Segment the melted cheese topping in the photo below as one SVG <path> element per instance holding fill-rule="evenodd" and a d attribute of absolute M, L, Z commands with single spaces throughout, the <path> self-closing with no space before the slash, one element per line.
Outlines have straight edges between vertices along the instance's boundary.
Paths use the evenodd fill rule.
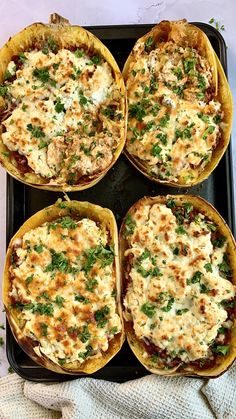
<path fill-rule="evenodd" d="M 53 183 L 61 184 L 66 183 L 73 184 L 77 182 L 79 177 L 91 175 L 99 173 L 106 169 L 111 163 L 120 140 L 122 123 L 121 106 L 121 94 L 115 83 L 110 66 L 101 57 L 95 56 L 91 58 L 82 51 L 72 52 L 66 49 L 61 49 L 57 53 L 49 52 L 45 53 L 36 50 L 24 53 L 23 64 L 17 69 L 15 80 L 8 87 L 8 96 L 14 105 L 10 116 L 3 123 L 7 131 L 2 134 L 3 141 L 9 150 L 16 151 L 27 158 L 28 165 L 35 173 L 47 178 L 53 178 Z M 11 74 L 15 64 L 11 60 L 7 71 Z"/>
<path fill-rule="evenodd" d="M 65 217 L 52 223 L 46 223 L 26 233 L 23 237 L 21 243 L 15 242 L 14 264 L 10 268 L 12 280 L 12 288 L 10 295 L 17 310 L 19 321 L 24 335 L 39 343 L 41 352 L 54 362 L 61 364 L 72 362 L 82 363 L 85 359 L 92 357 L 101 357 L 103 352 L 108 350 L 110 340 L 121 331 L 121 322 L 116 308 L 115 291 L 116 286 L 113 251 L 108 245 L 108 233 L 100 229 L 95 222 L 87 218 L 77 221 Z"/>
<path fill-rule="evenodd" d="M 133 321 L 135 335 L 142 341 L 154 344 L 160 352 L 165 350 L 171 358 L 179 357 L 184 362 L 201 359 L 210 355 L 210 346 L 215 339 L 221 325 L 226 321 L 228 314 L 221 302 L 235 297 L 235 289 L 230 281 L 222 277 L 222 270 L 224 266 L 227 243 L 222 243 L 222 247 L 213 247 L 209 227 L 203 215 L 199 213 L 195 221 L 179 224 L 176 217 L 170 208 L 163 204 L 141 206 L 127 218 L 125 232 L 129 247 L 124 254 L 129 260 L 130 269 L 127 275 L 128 285 L 127 291 L 124 301 L 126 321 Z"/>
<path fill-rule="evenodd" d="M 129 108 L 128 132 L 127 137 L 127 151 L 145 165 L 147 173 L 162 180 L 170 180 L 176 182 L 180 178 L 186 182 L 196 177 L 211 160 L 212 152 L 216 146 L 220 137 L 220 123 L 222 115 L 220 103 L 213 100 L 212 88 L 212 76 L 211 69 L 206 59 L 193 49 L 180 47 L 170 40 L 169 42 L 161 43 L 155 48 L 150 51 L 144 43 L 138 43 L 134 48 L 132 61 L 130 65 L 128 78 L 126 82 Z"/>

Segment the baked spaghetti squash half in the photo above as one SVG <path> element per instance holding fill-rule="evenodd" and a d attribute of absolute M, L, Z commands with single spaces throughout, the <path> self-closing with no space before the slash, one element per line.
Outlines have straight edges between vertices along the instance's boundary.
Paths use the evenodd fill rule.
<path fill-rule="evenodd" d="M 236 356 L 236 327 L 235 310 L 236 276 L 235 241 L 226 223 L 212 206 L 200 197 L 188 195 L 145 197 L 131 207 L 122 225 L 120 235 L 120 263 L 123 268 L 123 307 L 125 322 L 125 329 L 130 347 L 138 359 L 149 371 L 161 375 L 180 375 L 214 377 L 224 372 L 232 363 Z"/>
<path fill-rule="evenodd" d="M 26 221 L 11 240 L 7 253 L 4 272 L 3 297 L 7 317 L 12 331 L 17 341 L 22 348 L 34 361 L 52 371 L 68 374 L 92 373 L 103 367 L 120 349 L 124 341 L 124 337 L 120 298 L 120 275 L 118 259 L 118 239 L 116 222 L 111 211 L 89 203 L 75 201 L 59 202 L 38 212 Z"/>
<path fill-rule="evenodd" d="M 15 178 L 34 187 L 50 190 L 76 191 L 90 187 L 99 181 L 117 160 L 123 148 L 126 134 L 126 96 L 123 79 L 115 59 L 103 43 L 88 31 L 78 26 L 71 26 L 53 15 L 51 25 L 35 23 L 11 38 L 0 51 L 0 161 L 4 168 Z"/>
<path fill-rule="evenodd" d="M 227 80 L 222 67 L 206 35 L 197 27 L 182 21 L 163 21 L 157 25 L 148 33 L 137 41 L 124 66 L 123 74 L 127 90 L 129 117 L 125 153 L 129 160 L 145 175 L 153 181 L 177 187 L 189 187 L 201 182 L 209 176 L 219 162 L 229 143 L 232 120 L 233 108 L 232 97 Z"/>

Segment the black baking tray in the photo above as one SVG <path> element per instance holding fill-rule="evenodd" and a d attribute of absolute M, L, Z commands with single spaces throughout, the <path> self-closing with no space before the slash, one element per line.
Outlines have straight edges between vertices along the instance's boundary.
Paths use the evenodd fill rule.
<path fill-rule="evenodd" d="M 229 147 L 218 166 L 210 177 L 200 185 L 182 190 L 153 183 L 136 170 L 123 155 L 119 159 L 106 176 L 95 186 L 82 192 L 68 193 L 71 199 L 89 201 L 111 209 L 115 215 L 119 226 L 124 215 L 133 203 L 145 195 L 160 195 L 184 193 L 189 193 L 201 196 L 213 204 L 227 222 L 235 235 L 233 187 L 231 149 Z M 7 245 L 12 236 L 26 219 L 39 210 L 55 202 L 60 197 L 64 196 L 60 193 L 43 191 L 24 185 L 7 175 Z M 104 26 L 87 28 L 105 43 L 116 59 L 121 69 L 136 40 L 147 32 L 153 25 L 123 25 L 121 26 Z M 22 350 L 16 342 L 11 332 L 9 325 L 7 323 L 7 330 L 6 349 L 9 362 L 15 372 L 26 379 L 38 382 L 58 382 L 82 377 L 87 375 L 65 375 L 52 372 L 34 363 Z M 89 376 L 111 381 L 122 382 L 141 377 L 148 374 L 147 370 L 138 362 L 126 342 L 120 351 L 103 369 Z M 195 24 L 205 32 L 218 56 L 227 74 L 227 68 L 226 45 L 220 33 L 207 24 L 196 22 Z"/>

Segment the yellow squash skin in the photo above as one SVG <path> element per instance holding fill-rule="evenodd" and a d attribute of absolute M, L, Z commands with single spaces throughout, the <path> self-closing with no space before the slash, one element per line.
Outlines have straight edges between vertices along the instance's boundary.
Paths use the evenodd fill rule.
<path fill-rule="evenodd" d="M 71 201 L 65 202 L 61 206 L 61 199 L 53 205 L 45 208 L 35 214 L 26 221 L 12 238 L 7 251 L 3 277 L 3 302 L 5 306 L 6 314 L 8 320 L 15 339 L 24 351 L 38 364 L 54 372 L 65 374 L 90 374 L 95 372 L 105 366 L 116 354 L 120 349 L 124 341 L 124 334 L 123 327 L 120 288 L 120 272 L 118 256 L 118 236 L 116 222 L 113 213 L 108 209 L 86 202 Z M 29 341 L 22 331 L 17 320 L 16 310 L 12 308 L 9 293 L 11 286 L 9 271 L 14 243 L 17 239 L 23 237 L 26 232 L 39 226 L 46 222 L 49 222 L 67 215 L 73 215 L 79 218 L 86 217 L 100 224 L 101 229 L 105 229 L 109 232 L 111 243 L 114 248 L 115 259 L 114 262 L 114 268 L 116 276 L 116 292 L 117 290 L 116 300 L 117 312 L 121 320 L 122 328 L 122 332 L 115 335 L 113 339 L 109 342 L 109 349 L 99 358 L 91 358 L 80 364 L 76 362 L 64 364 L 63 366 L 58 365 L 44 355 L 40 350 L 40 344 L 36 345 Z"/>
<path fill-rule="evenodd" d="M 79 183 L 74 185 L 65 184 L 59 185 L 53 182 L 47 183 L 43 177 L 32 172 L 22 173 L 12 164 L 4 153 L 8 151 L 7 147 L 3 143 L 0 129 L 0 163 L 10 175 L 24 183 L 36 188 L 53 191 L 77 191 L 86 189 L 93 186 L 102 179 L 118 158 L 124 146 L 126 135 L 127 114 L 126 93 L 123 79 L 119 68 L 114 58 L 110 52 L 102 42 L 90 32 L 79 26 L 70 26 L 66 20 L 55 14 L 51 15 L 51 24 L 35 23 L 27 27 L 11 38 L 0 50 L 0 84 L 3 82 L 6 69 L 13 56 L 25 51 L 30 48 L 38 41 L 44 41 L 51 37 L 57 42 L 60 48 L 80 47 L 82 46 L 89 52 L 99 54 L 110 66 L 112 70 L 114 80 L 121 94 L 120 109 L 123 123 L 122 125 L 119 145 L 113 155 L 113 160 L 105 170 L 87 177 Z M 4 99 L 0 96 L 0 108 L 4 106 Z"/>
<path fill-rule="evenodd" d="M 125 225 L 125 221 L 128 214 L 132 215 L 139 209 L 146 205 L 165 204 L 168 199 L 173 199 L 177 205 L 181 205 L 185 202 L 192 204 L 195 209 L 200 212 L 214 222 L 218 226 L 220 233 L 226 237 L 228 244 L 227 253 L 229 257 L 229 261 L 232 272 L 232 277 L 231 282 L 236 286 L 236 260 L 235 256 L 236 250 L 236 242 L 229 228 L 224 220 L 213 206 L 201 197 L 190 195 L 170 195 L 166 196 L 145 197 L 136 202 L 129 210 L 122 224 L 119 235 L 120 253 L 120 266 L 124 266 L 125 260 L 124 254 L 128 246 L 127 241 L 123 235 Z M 144 348 L 136 336 L 131 322 L 124 321 L 125 331 L 129 345 L 134 354 L 143 366 L 149 371 L 157 375 L 170 376 L 189 376 L 209 378 L 214 378 L 219 376 L 229 368 L 236 358 L 236 309 L 234 309 L 235 316 L 233 325 L 231 330 L 232 334 L 230 344 L 230 350 L 226 356 L 217 355 L 215 365 L 209 368 L 198 368 L 191 365 L 178 366 L 167 370 L 154 367 L 150 359 L 144 356 L 145 352 Z M 125 293 L 126 282 L 125 273 L 123 269 L 122 274 L 122 278 L 123 296 Z"/>
<path fill-rule="evenodd" d="M 178 39 L 178 46 L 195 48 L 199 54 L 207 59 L 212 69 L 212 78 L 214 89 L 214 99 L 220 102 L 224 115 L 221 126 L 221 136 L 216 147 L 213 151 L 211 159 L 207 165 L 201 170 L 196 169 L 194 179 L 187 180 L 179 176 L 177 181 L 162 180 L 154 176 L 149 173 L 149 167 L 140 159 L 129 153 L 126 146 L 124 152 L 131 163 L 144 175 L 154 182 L 175 187 L 182 188 L 194 186 L 207 179 L 216 167 L 224 154 L 229 144 L 232 125 L 233 109 L 233 99 L 227 79 L 221 64 L 213 49 L 209 40 L 202 30 L 192 24 L 188 24 L 186 20 L 178 21 L 163 21 L 152 28 L 152 30 L 138 40 L 135 45 L 136 46 L 146 41 L 151 36 L 158 45 L 158 41 L 168 41 L 172 39 Z M 136 58 L 132 50 L 124 66 L 122 74 L 126 83 L 130 73 L 130 67 Z"/>

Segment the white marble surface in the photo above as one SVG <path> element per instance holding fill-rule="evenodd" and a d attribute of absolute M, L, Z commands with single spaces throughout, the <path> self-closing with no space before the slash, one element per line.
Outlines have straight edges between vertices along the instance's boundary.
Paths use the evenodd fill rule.
<path fill-rule="evenodd" d="M 72 24 L 87 25 L 100 25 L 150 23 L 155 23 L 164 19 L 170 19 L 174 20 L 182 18 L 186 18 L 190 21 L 198 21 L 207 22 L 213 17 L 218 21 L 225 26 L 225 30 L 222 34 L 227 44 L 229 80 L 234 98 L 236 98 L 236 27 L 235 23 L 236 11 L 236 0 L 230 0 L 148 0 L 82 0 L 78 1 L 74 0 L 43 0 L 39 1 L 25 0 L 0 0 L 0 47 L 4 44 L 10 36 L 14 34 L 26 26 L 36 21 L 43 22 L 47 22 L 50 13 L 56 12 L 68 18 Z M 2 272 L 5 254 L 5 205 L 6 201 L 5 190 L 5 172 L 0 168 L 0 271 Z M 5 344 L 0 349 L 0 376 L 7 374 L 8 364 L 5 355 Z M 235 155 L 236 149 L 236 122 L 234 122 L 232 137 L 233 154 Z M 0 326 L 4 321 L 5 314 L 0 312 Z M 236 174 L 236 157 L 233 163 L 235 176 Z M 0 336 L 4 336 L 4 331 L 0 328 Z M 0 300 L 0 310 L 2 308 Z"/>

